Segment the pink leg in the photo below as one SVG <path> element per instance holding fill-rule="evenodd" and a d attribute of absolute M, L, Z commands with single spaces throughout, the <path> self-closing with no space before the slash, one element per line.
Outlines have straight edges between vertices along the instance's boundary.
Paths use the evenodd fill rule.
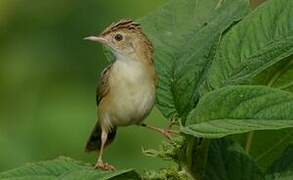
<path fill-rule="evenodd" d="M 103 163 L 102 158 L 104 147 L 107 140 L 108 135 L 106 131 L 102 130 L 101 141 L 101 146 L 100 150 L 98 154 L 98 158 L 97 162 L 95 166 L 96 169 L 99 169 L 107 171 L 110 170 L 114 170 L 114 167 L 111 165 L 107 163 Z"/>
<path fill-rule="evenodd" d="M 160 133 L 161 134 L 165 137 L 169 139 L 171 139 L 172 135 L 175 133 L 177 132 L 170 130 L 172 129 L 168 129 L 172 126 L 169 125 L 167 129 L 163 129 L 148 125 L 144 123 L 142 123 L 141 126 L 142 126 L 155 131 Z"/>

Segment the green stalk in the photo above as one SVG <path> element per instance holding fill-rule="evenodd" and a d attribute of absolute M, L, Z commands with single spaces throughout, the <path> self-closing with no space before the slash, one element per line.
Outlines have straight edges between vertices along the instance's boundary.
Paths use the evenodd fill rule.
<path fill-rule="evenodd" d="M 252 140 L 254 135 L 254 131 L 252 131 L 248 133 L 247 136 L 245 148 L 246 153 L 248 154 L 250 151 L 252 143 Z"/>

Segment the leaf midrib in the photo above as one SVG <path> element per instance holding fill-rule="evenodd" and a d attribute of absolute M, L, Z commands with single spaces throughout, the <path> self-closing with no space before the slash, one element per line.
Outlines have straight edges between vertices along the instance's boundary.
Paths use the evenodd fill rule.
<path fill-rule="evenodd" d="M 245 65 L 241 64 L 239 65 L 242 65 L 234 68 L 234 69 L 238 70 L 236 71 L 232 72 L 228 79 L 223 82 L 222 86 L 230 85 L 234 83 L 232 82 L 239 82 L 248 78 L 251 76 L 255 76 L 264 70 L 268 67 L 280 61 L 285 58 L 290 56 L 290 53 L 287 53 L 293 51 L 293 45 L 289 50 L 277 56 L 279 57 L 285 54 L 286 56 L 282 58 L 278 59 L 280 60 L 269 61 L 253 71 L 243 76 L 240 75 L 244 67 L 246 67 Z M 248 64 L 251 62 L 258 56 L 258 57 L 263 55 L 267 53 L 264 52 L 268 52 L 276 46 L 273 46 L 273 45 L 282 43 L 287 44 L 288 42 L 288 40 L 293 40 L 293 36 L 287 36 L 288 38 L 279 39 L 277 42 L 272 41 L 268 42 L 265 46 L 258 50 L 259 54 L 252 54 L 248 57 L 243 60 L 243 61 L 247 62 L 244 64 Z M 244 66 L 241 68 L 239 67 Z M 247 60 L 250 59 L 249 61 Z"/>

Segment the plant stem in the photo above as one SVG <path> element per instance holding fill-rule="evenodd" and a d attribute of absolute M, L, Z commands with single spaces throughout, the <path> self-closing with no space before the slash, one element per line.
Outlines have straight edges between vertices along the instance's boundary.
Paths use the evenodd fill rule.
<path fill-rule="evenodd" d="M 219 0 L 217 4 L 215 9 L 217 9 L 221 7 L 224 2 L 224 0 Z"/>
<path fill-rule="evenodd" d="M 247 134 L 245 149 L 246 153 L 249 153 L 251 148 L 253 136 L 254 136 L 254 131 L 250 132 Z"/>
<path fill-rule="evenodd" d="M 203 139 L 201 143 L 199 145 L 199 139 L 195 138 L 191 138 L 187 140 L 187 145 L 185 148 L 184 154 L 182 154 L 186 157 L 182 160 L 184 160 L 182 164 L 183 169 L 190 175 L 192 176 L 192 179 L 197 180 L 201 180 L 203 175 L 204 174 L 207 161 L 208 154 L 209 140 Z"/>

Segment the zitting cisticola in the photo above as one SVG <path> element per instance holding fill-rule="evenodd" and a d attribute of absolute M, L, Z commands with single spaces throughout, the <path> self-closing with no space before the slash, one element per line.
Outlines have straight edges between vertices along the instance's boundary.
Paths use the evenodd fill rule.
<path fill-rule="evenodd" d="M 166 132 L 160 129 L 143 124 L 143 121 L 150 112 L 154 104 L 155 98 L 155 93 L 156 75 L 153 60 L 153 49 L 151 43 L 143 32 L 139 25 L 131 20 L 122 20 L 117 23 L 113 24 L 107 28 L 98 36 L 91 36 L 84 39 L 101 43 L 109 48 L 115 56 L 115 61 L 104 70 L 101 75 L 97 90 L 97 109 L 98 121 L 90 136 L 86 146 L 86 151 L 98 151 L 98 159 L 95 167 L 106 170 L 114 169 L 112 166 L 102 161 L 102 156 L 105 146 L 111 143 L 115 137 L 117 126 L 142 125 L 158 131 L 167 136 Z"/>

